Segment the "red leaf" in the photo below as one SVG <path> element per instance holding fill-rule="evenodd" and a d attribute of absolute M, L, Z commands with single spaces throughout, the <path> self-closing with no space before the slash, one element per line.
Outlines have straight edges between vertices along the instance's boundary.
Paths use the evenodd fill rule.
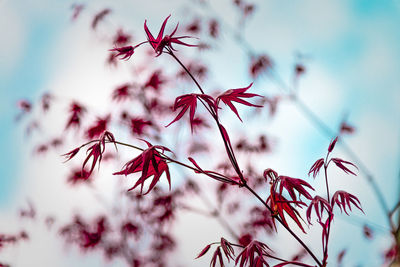
<path fill-rule="evenodd" d="M 65 162 L 70 160 L 71 159 L 79 152 L 80 148 L 81 147 L 78 147 L 67 153 L 62 155 L 63 157 L 64 155 L 66 157 L 66 161 Z"/>
<path fill-rule="evenodd" d="M 256 266 L 258 265 L 254 265 L 261 260 L 267 267 L 268 265 L 266 261 L 265 262 L 264 256 L 266 256 L 270 255 L 270 253 L 271 249 L 265 244 L 261 242 L 254 240 L 247 245 L 247 246 L 243 248 L 242 252 L 238 255 L 235 261 L 235 265 L 236 265 L 240 262 L 239 266 L 241 267 L 250 266 Z M 249 265 L 246 265 L 248 261 Z"/>
<path fill-rule="evenodd" d="M 336 137 L 336 138 L 332 140 L 328 148 L 328 152 L 332 152 L 332 150 L 333 150 L 338 139 L 338 137 Z"/>
<path fill-rule="evenodd" d="M 302 205 L 306 206 L 307 205 L 303 202 L 299 201 L 290 201 L 278 194 L 275 194 L 275 198 L 273 202 L 275 204 L 272 207 L 273 211 L 277 213 L 277 214 L 281 219 L 284 225 L 285 224 L 288 228 L 289 226 L 284 215 L 285 213 L 290 216 L 303 232 L 306 233 L 299 219 L 302 219 L 298 211 L 291 205 L 292 203 L 298 206 L 299 208 Z"/>
<path fill-rule="evenodd" d="M 228 90 L 216 98 L 216 105 L 218 106 L 220 100 L 226 104 L 238 117 L 241 121 L 243 121 L 242 120 L 239 115 L 236 108 L 233 104 L 232 101 L 248 106 L 258 107 L 262 107 L 263 106 L 253 104 L 242 99 L 243 98 L 251 98 L 257 96 L 261 97 L 260 95 L 249 93 L 245 93 L 253 84 L 252 82 L 248 87 Z"/>
<path fill-rule="evenodd" d="M 104 148 L 102 148 L 100 143 L 96 143 L 87 149 L 88 156 L 86 158 L 83 163 L 82 168 L 82 173 L 84 173 L 86 164 L 87 164 L 91 157 L 92 159 L 91 166 L 88 172 L 89 173 L 88 176 L 90 176 L 97 162 L 100 164 L 102 157 L 103 151 L 104 153 Z"/>
<path fill-rule="evenodd" d="M 219 246 L 215 251 L 211 260 L 210 265 L 211 267 L 215 267 L 217 263 L 217 260 L 219 260 L 220 267 L 224 267 L 224 265 L 222 255 L 220 248 Z"/>
<path fill-rule="evenodd" d="M 297 201 L 295 190 L 298 192 L 299 196 L 299 201 L 300 199 L 301 194 L 302 195 L 308 199 L 312 199 L 311 195 L 308 193 L 304 187 L 307 187 L 313 190 L 314 190 L 312 186 L 303 180 L 301 179 L 293 178 L 286 176 L 280 176 L 279 175 L 278 180 L 280 183 L 279 189 L 279 193 L 281 196 L 283 189 L 286 189 L 293 201 Z"/>
<path fill-rule="evenodd" d="M 175 112 L 177 109 L 181 108 L 180 112 L 178 114 L 175 119 L 166 126 L 167 127 L 173 123 L 181 119 L 188 109 L 190 108 L 190 120 L 191 130 L 193 133 L 194 118 L 197 105 L 197 101 L 198 99 L 202 100 L 206 102 L 210 108 L 214 108 L 214 100 L 211 96 L 203 94 L 185 94 L 187 95 L 183 95 L 176 98 L 173 108 Z"/>
<path fill-rule="evenodd" d="M 313 178 L 315 179 L 315 178 L 318 174 L 321 168 L 324 164 L 324 159 L 322 158 L 320 159 L 319 159 L 313 164 L 308 173 L 308 175 L 313 174 Z"/>
<path fill-rule="evenodd" d="M 234 252 L 233 248 L 229 242 L 226 239 L 222 238 L 220 243 L 222 248 L 225 255 L 228 260 L 229 263 L 230 259 L 234 260 Z"/>
<path fill-rule="evenodd" d="M 206 254 L 210 248 L 212 246 L 210 244 L 206 246 L 199 254 L 195 259 L 199 258 Z"/>
<path fill-rule="evenodd" d="M 315 213 L 317 214 L 318 221 L 321 221 L 323 214 L 324 210 L 329 214 L 327 215 L 331 215 L 331 221 L 333 217 L 332 208 L 328 201 L 325 199 L 319 196 L 315 196 L 312 200 L 307 209 L 306 214 L 308 222 L 311 224 L 311 213 L 314 206 Z"/>
<path fill-rule="evenodd" d="M 114 175 L 127 175 L 138 172 L 142 172 L 142 174 L 133 187 L 128 190 L 134 190 L 137 186 L 141 186 L 140 194 L 143 194 L 143 190 L 144 182 L 153 175 L 153 178 L 149 186 L 148 190 L 145 194 L 149 193 L 152 190 L 159 180 L 162 174 L 165 172 L 170 190 L 171 188 L 171 183 L 169 169 L 165 158 L 161 156 L 159 150 L 163 153 L 165 151 L 171 151 L 167 148 L 162 146 L 152 146 L 148 141 L 142 140 L 148 144 L 148 149 L 145 150 L 138 156 L 125 164 L 122 170 L 119 172 L 114 173 Z"/>
<path fill-rule="evenodd" d="M 83 176 L 89 177 L 93 171 L 94 168 L 97 162 L 100 164 L 103 155 L 105 150 L 105 146 L 106 142 L 110 143 L 114 143 L 116 150 L 117 148 L 115 143 L 115 139 L 112 133 L 111 133 L 107 131 L 103 132 L 98 142 L 97 142 L 93 145 L 87 149 L 88 156 L 86 158 L 83 163 L 82 168 L 82 176 Z M 91 166 L 89 171 L 84 176 L 85 169 L 86 164 L 89 162 L 90 158 L 92 158 Z M 66 154 L 70 156 L 74 153 L 77 154 L 75 152 L 76 149 Z"/>
<path fill-rule="evenodd" d="M 134 47 L 130 46 L 126 46 L 122 47 L 116 47 L 112 49 L 108 50 L 112 52 L 118 52 L 113 56 L 116 57 L 120 57 L 121 60 L 129 60 L 130 58 L 134 53 Z"/>
<path fill-rule="evenodd" d="M 341 169 L 347 174 L 351 174 L 356 175 L 356 174 L 346 167 L 344 164 L 348 164 L 353 166 L 357 169 L 358 169 L 357 166 L 350 162 L 343 160 L 339 158 L 332 158 L 331 160 Z"/>
<path fill-rule="evenodd" d="M 172 46 L 173 43 L 186 46 L 194 47 L 197 45 L 191 45 L 180 41 L 180 39 L 187 38 L 191 38 L 190 36 L 186 36 L 174 37 L 174 35 L 177 31 L 178 25 L 177 25 L 172 33 L 168 35 L 163 36 L 165 27 L 167 22 L 171 15 L 169 15 L 164 21 L 162 25 L 158 34 L 157 38 L 155 38 L 149 30 L 147 26 L 147 20 L 145 21 L 144 26 L 148 41 L 151 45 L 158 56 L 162 53 L 165 47 L 166 47 L 172 50 L 175 50 Z"/>
<path fill-rule="evenodd" d="M 349 215 L 347 212 L 346 208 L 346 204 L 350 210 L 351 212 L 351 204 L 353 204 L 355 206 L 364 213 L 361 207 L 361 204 L 357 197 L 351 194 L 341 190 L 337 191 L 337 193 L 336 191 L 331 200 L 331 203 L 332 209 L 336 203 L 342 212 L 342 208 L 346 214 Z"/>

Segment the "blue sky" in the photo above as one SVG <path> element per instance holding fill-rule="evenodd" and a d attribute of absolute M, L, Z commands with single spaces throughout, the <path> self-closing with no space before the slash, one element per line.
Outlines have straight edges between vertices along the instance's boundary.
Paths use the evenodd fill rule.
<path fill-rule="evenodd" d="M 310 55 L 307 73 L 300 87 L 300 97 L 333 128 L 339 124 L 343 114 L 348 113 L 350 122 L 356 123 L 357 133 L 348 139 L 350 146 L 359 153 L 375 175 L 380 178 L 378 182 L 390 202 L 394 202 L 399 186 L 398 182 L 400 138 L 400 30 L 400 1 L 327 1 L 323 3 L 316 1 L 288 1 L 265 1 L 259 12 L 247 26 L 249 40 L 259 39 L 254 45 L 256 49 L 266 50 L 275 60 L 282 77 L 289 77 L 295 52 L 300 51 Z M 37 102 L 42 93 L 49 91 L 55 94 L 72 96 L 79 92 L 84 99 L 94 91 L 83 84 L 91 85 L 99 73 L 96 68 L 103 68 L 101 59 L 96 61 L 96 67 L 78 59 L 86 49 L 95 43 L 98 36 L 89 33 L 89 15 L 105 7 L 111 7 L 117 24 L 126 24 L 137 33 L 141 31 L 144 18 L 150 18 L 153 27 L 166 14 L 173 13 L 177 22 L 184 12 L 175 6 L 180 6 L 181 1 L 172 1 L 173 5 L 162 4 L 163 14 L 158 14 L 149 6 L 119 1 L 112 3 L 101 1 L 89 4 L 89 12 L 75 24 L 71 24 L 70 19 L 72 2 L 60 4 L 45 0 L 20 2 L 3 0 L 0 4 L 0 31 L 4 33 L 0 45 L 0 146 L 3 152 L 0 157 L 0 211 L 4 214 L 15 214 L 15 210 L 27 196 L 27 173 L 37 174 L 33 165 L 46 163 L 28 162 L 32 154 L 30 140 L 23 136 L 23 128 L 14 121 L 17 113 L 16 102 L 22 98 Z M 307 173 L 304 161 L 310 163 L 324 152 L 328 141 L 293 107 L 286 105 L 280 111 L 279 122 L 271 123 L 270 132 L 278 136 L 282 130 L 292 131 L 297 126 L 296 135 L 288 134 L 281 137 L 277 158 L 293 161 L 292 172 Z M 235 63 L 246 62 L 238 47 L 229 47 L 216 59 L 209 59 L 218 73 L 217 82 L 227 84 L 243 80 L 245 67 L 227 68 L 224 60 L 232 60 L 232 54 L 237 55 Z M 358 186 L 357 182 L 349 181 L 350 186 L 355 190 L 359 187 L 361 198 L 368 203 L 367 208 L 371 215 L 368 219 L 378 224 L 384 224 L 373 198 L 369 197 L 371 193 L 366 185 Z M 219 12 L 228 1 L 220 1 L 213 7 Z M 74 66 L 82 72 L 89 68 L 93 71 L 81 76 L 74 70 Z M 285 164 L 275 158 L 270 161 L 283 168 Z M 39 189 L 35 189 L 29 196 L 34 198 Z M 231 17 L 228 11 L 225 15 L 228 23 Z M 304 160 L 296 162 L 296 155 Z M 267 83 L 262 85 L 269 89 L 271 85 Z M 107 49 L 100 46 L 92 50 Z M 82 84 L 82 88 L 75 88 L 77 84 Z M 80 92 L 86 87 L 88 92 Z M 266 26 L 262 30 L 260 24 Z"/>

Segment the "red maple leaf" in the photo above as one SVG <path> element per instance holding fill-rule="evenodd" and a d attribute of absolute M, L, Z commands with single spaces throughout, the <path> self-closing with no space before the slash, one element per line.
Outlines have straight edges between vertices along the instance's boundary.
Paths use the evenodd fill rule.
<path fill-rule="evenodd" d="M 301 194 L 302 195 L 308 199 L 312 199 L 311 195 L 310 195 L 304 187 L 307 187 L 313 190 L 314 190 L 312 186 L 303 180 L 301 179 L 293 178 L 286 176 L 280 176 L 279 175 L 278 180 L 280 182 L 279 189 L 279 194 L 282 194 L 284 188 L 288 192 L 293 201 L 297 201 L 297 199 L 295 191 L 297 191 L 299 195 L 299 201 L 300 199 Z"/>
<path fill-rule="evenodd" d="M 156 39 L 149 30 L 147 26 L 147 20 L 145 21 L 144 26 L 145 31 L 147 35 L 148 42 L 150 43 L 157 55 L 158 56 L 162 53 L 164 48 L 167 47 L 172 50 L 176 50 L 172 47 L 173 42 L 174 43 L 187 46 L 194 47 L 197 45 L 193 45 L 182 42 L 180 39 L 187 38 L 193 38 L 189 36 L 187 36 L 173 37 L 177 30 L 178 26 L 178 24 L 172 33 L 168 35 L 163 36 L 164 34 L 164 30 L 167 22 L 171 15 L 169 15 L 164 21 L 161 27 L 158 35 Z"/>
<path fill-rule="evenodd" d="M 249 106 L 258 107 L 263 107 L 260 105 L 256 105 L 242 99 L 243 98 L 251 98 L 257 96 L 261 97 L 260 95 L 251 93 L 245 93 L 253 84 L 252 82 L 248 87 L 235 89 L 230 89 L 224 92 L 224 93 L 217 97 L 216 102 L 216 106 L 218 106 L 219 102 L 220 101 L 224 102 L 238 117 L 241 121 L 242 121 L 235 106 L 233 105 L 232 101 L 245 105 Z"/>
<path fill-rule="evenodd" d="M 341 169 L 347 174 L 349 174 L 349 173 L 353 175 L 357 175 L 349 169 L 343 164 L 346 164 L 351 165 L 358 169 L 357 166 L 350 162 L 343 160 L 339 158 L 332 158 L 331 160 Z"/>
<path fill-rule="evenodd" d="M 87 149 L 87 156 L 83 163 L 82 168 L 82 176 L 89 177 L 93 171 L 97 162 L 100 164 L 103 154 L 105 150 L 105 146 L 106 142 L 110 142 L 115 144 L 115 139 L 112 133 L 105 131 L 97 142 L 93 145 Z M 85 167 L 91 158 L 92 158 L 91 166 L 89 171 L 84 175 L 85 171 Z M 69 156 L 69 159 L 73 157 L 77 152 L 72 156 Z M 70 153 L 75 151 L 76 149 L 70 152 Z"/>
<path fill-rule="evenodd" d="M 113 54 L 113 58 L 120 57 L 121 60 L 129 60 L 130 58 L 134 53 L 134 47 L 130 46 L 125 46 L 121 47 L 116 47 L 112 49 L 108 50 L 112 52 L 118 52 L 115 54 Z"/>
<path fill-rule="evenodd" d="M 303 232 L 305 232 L 303 227 L 299 220 L 302 219 L 299 213 L 296 209 L 296 207 L 303 208 L 301 207 L 307 205 L 300 199 L 302 195 L 308 199 L 312 199 L 311 195 L 307 191 L 305 187 L 315 190 L 308 183 L 300 179 L 283 176 L 278 176 L 277 172 L 271 169 L 264 170 L 264 176 L 266 180 L 270 179 L 271 181 L 270 195 L 267 200 L 270 205 L 270 207 L 277 217 L 278 215 L 285 226 L 289 227 L 286 221 L 285 213 L 291 217 Z M 291 200 L 286 199 L 282 194 L 283 190 L 284 188 L 289 194 Z M 297 200 L 297 193 L 299 197 L 299 200 Z"/>
<path fill-rule="evenodd" d="M 361 204 L 357 197 L 351 194 L 341 190 L 337 191 L 337 193 L 336 191 L 331 200 L 331 205 L 333 210 L 333 208 L 336 203 L 342 212 L 343 210 L 348 215 L 346 208 L 347 205 L 351 212 L 351 203 L 364 213 L 361 207 Z"/>
<path fill-rule="evenodd" d="M 195 259 L 199 258 L 206 254 L 211 247 L 211 244 L 209 244 L 204 248 L 203 249 L 198 255 Z"/>
<path fill-rule="evenodd" d="M 247 246 L 243 248 L 242 252 L 238 255 L 235 261 L 235 267 L 239 262 L 239 267 L 252 266 L 257 267 L 261 267 L 264 266 L 262 265 L 269 266 L 264 257 L 270 255 L 270 253 L 271 249 L 265 244 L 261 242 L 254 240 L 247 245 Z M 247 265 L 245 264 L 250 263 Z"/>
<path fill-rule="evenodd" d="M 315 178 L 318 174 L 321 168 L 324 164 L 324 160 L 325 159 L 321 158 L 319 159 L 313 164 L 308 173 L 308 175 L 313 174 L 313 178 L 315 179 Z"/>
<path fill-rule="evenodd" d="M 149 147 L 145 150 L 138 156 L 125 164 L 123 168 L 120 172 L 112 173 L 115 175 L 124 175 L 126 176 L 133 173 L 140 172 L 142 173 L 140 177 L 135 184 L 135 185 L 128 190 L 129 191 L 134 189 L 140 185 L 141 187 L 141 195 L 143 192 L 144 182 L 152 176 L 154 176 L 149 186 L 148 190 L 145 194 L 149 193 L 152 190 L 159 180 L 162 174 L 165 172 L 169 184 L 169 188 L 171 188 L 171 183 L 169 169 L 165 158 L 161 155 L 159 151 L 162 153 L 165 151 L 170 151 L 169 149 L 163 146 L 158 145 L 154 146 L 148 142 L 142 139 Z"/>
<path fill-rule="evenodd" d="M 331 150 L 333 150 L 335 146 L 337 141 L 338 141 L 338 137 L 334 138 L 330 143 L 329 148 L 328 146 L 328 151 L 329 153 L 333 151 Z"/>
<path fill-rule="evenodd" d="M 181 108 L 180 112 L 178 114 L 175 119 L 166 126 L 167 127 L 173 123 L 181 119 L 188 109 L 190 108 L 190 119 L 191 131 L 193 132 L 194 119 L 195 113 L 197 106 L 197 101 L 198 99 L 205 102 L 210 108 L 214 109 L 214 105 L 215 101 L 214 100 L 211 96 L 203 94 L 197 94 L 191 93 L 193 94 L 188 94 L 177 97 L 174 104 L 173 110 L 175 111 L 179 108 Z"/>
<path fill-rule="evenodd" d="M 299 219 L 303 220 L 302 219 L 299 213 L 292 204 L 294 204 L 298 207 L 305 206 L 307 205 L 303 202 L 301 201 L 291 201 L 287 199 L 278 193 L 274 192 L 269 196 L 266 202 L 266 203 L 270 205 L 271 208 L 274 213 L 272 218 L 273 218 L 273 223 L 275 226 L 275 218 L 274 216 L 279 216 L 279 217 L 282 221 L 282 222 L 286 227 L 290 227 L 289 226 L 286 220 L 285 213 L 290 216 L 297 225 L 298 225 L 301 230 L 305 233 L 305 231 Z"/>
<path fill-rule="evenodd" d="M 325 211 L 331 216 L 331 221 L 333 218 L 332 208 L 331 206 L 327 200 L 319 196 L 315 196 L 312 200 L 307 209 L 306 214 L 308 222 L 309 223 L 311 224 L 311 214 L 313 207 L 314 209 L 318 219 L 318 221 L 321 221 L 323 214 L 324 210 Z"/>

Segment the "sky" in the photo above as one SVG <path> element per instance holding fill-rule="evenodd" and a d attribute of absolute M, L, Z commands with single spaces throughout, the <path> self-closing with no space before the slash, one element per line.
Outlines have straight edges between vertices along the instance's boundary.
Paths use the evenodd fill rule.
<path fill-rule="evenodd" d="M 58 212 L 62 207 L 68 210 L 80 200 L 70 200 L 61 183 L 47 180 L 54 176 L 65 174 L 59 159 L 51 156 L 36 157 L 32 154 L 33 140 L 43 135 L 53 136 L 61 127 L 57 117 L 43 118 L 48 124 L 44 131 L 31 138 L 26 137 L 23 126 L 26 120 L 16 121 L 18 100 L 26 99 L 35 103 L 45 91 L 63 98 L 77 98 L 107 106 L 108 89 L 128 76 L 127 72 L 109 73 L 104 66 L 104 58 L 109 47 L 100 42 L 109 29 L 124 25 L 139 36 L 145 37 L 141 30 L 145 18 L 154 29 L 167 15 L 172 14 L 173 23 L 192 16 L 219 14 L 229 27 L 235 27 L 235 14 L 228 0 L 223 0 L 212 3 L 212 10 L 190 9 L 189 1 L 148 1 L 147 5 L 140 1 L 104 1 L 88 2 L 86 12 L 75 22 L 71 22 L 71 2 L 56 3 L 52 1 L 15 1 L 1 0 L 0 5 L 0 78 L 0 146 L 3 152 L 0 156 L 0 217 L 0 232 L 18 229 L 17 210 L 30 199 L 42 207 L 42 212 Z M 375 177 L 388 202 L 394 204 L 399 193 L 400 129 L 400 30 L 400 0 L 376 1 L 319 1 L 315 0 L 295 1 L 267 1 L 259 4 L 256 13 L 245 25 L 245 36 L 255 50 L 264 51 L 273 57 L 277 71 L 285 82 L 289 83 L 296 52 L 304 53 L 307 71 L 299 86 L 299 98 L 327 124 L 333 129 L 338 126 L 345 115 L 356 128 L 356 133 L 346 139 L 346 143 L 356 152 Z M 270 166 L 296 174 L 306 174 L 313 161 L 324 155 L 329 139 L 316 128 L 293 103 L 285 102 L 279 108 L 277 117 L 261 126 L 280 141 L 276 152 L 267 160 Z M 335 235 L 335 239 L 347 239 L 348 234 L 359 229 L 358 219 L 367 221 L 377 229 L 377 240 L 358 249 L 351 246 L 351 256 L 363 262 L 363 266 L 377 266 L 381 264 L 379 256 L 387 239 L 384 233 L 385 222 L 370 188 L 362 177 L 345 177 L 336 180 L 333 186 L 340 187 L 342 181 L 362 201 L 367 218 L 358 213 L 355 220 L 338 220 L 338 227 L 349 229 Z M 95 257 L 84 257 L 76 253 L 68 259 L 63 253 L 62 245 L 47 235 L 44 241 L 34 241 L 34 235 L 29 245 L 7 250 L 6 259 L 20 267 L 32 261 L 42 266 L 53 266 L 61 260 L 65 265 L 85 261 L 86 266 L 105 264 Z M 218 56 L 205 59 L 213 68 L 215 82 L 230 88 L 238 88 L 252 81 L 245 73 L 247 68 L 245 54 L 239 45 L 234 45 L 228 33 L 223 33 Z M 105 7 L 113 8 L 112 18 L 97 32 L 89 31 L 91 16 Z M 277 91 L 276 84 L 266 81 L 254 83 L 255 89 L 267 95 Z M 190 233 L 189 225 L 197 219 L 192 216 L 183 216 L 179 223 Z M 35 258 L 35 252 L 58 246 L 49 257 Z M 196 236 L 185 234 L 183 238 L 188 243 Z M 354 238 L 354 242 L 365 243 L 361 235 Z M 190 252 L 186 260 L 190 261 L 197 252 L 193 247 L 194 254 Z M 37 227 L 36 238 L 46 230 Z M 205 237 L 215 236 L 208 232 L 199 243 L 204 245 Z M 346 150 L 339 148 L 337 153 L 346 155 Z M 372 252 L 367 257 L 362 254 L 365 249 Z M 229 47 L 223 47 L 223 41 L 229 41 Z M 29 255 L 23 260 L 21 255 Z"/>

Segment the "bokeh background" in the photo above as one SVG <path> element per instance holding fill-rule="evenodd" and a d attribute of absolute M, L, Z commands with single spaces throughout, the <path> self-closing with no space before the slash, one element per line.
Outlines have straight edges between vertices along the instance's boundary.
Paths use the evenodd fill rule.
<path fill-rule="evenodd" d="M 240 16 L 230 0 L 210 1 L 207 8 L 199 1 L 113 1 L 79 2 L 86 6 L 77 20 L 71 21 L 73 1 L 15 1 L 1 0 L 0 5 L 0 148 L 0 233 L 10 233 L 29 228 L 30 240 L 0 251 L 0 260 L 19 266 L 122 266 L 122 262 L 106 262 L 100 255 L 83 253 L 66 247 L 63 240 L 40 223 L 22 219 L 17 215 L 20 209 L 34 203 L 39 215 L 52 214 L 61 220 L 68 218 L 76 210 L 88 214 L 95 213 L 98 202 L 93 198 L 66 186 L 63 178 L 68 171 L 60 156 L 65 150 L 38 156 L 33 152 L 38 141 L 58 135 L 64 129 L 59 115 L 66 111 L 61 108 L 51 115 L 40 117 L 40 124 L 45 125 L 30 137 L 25 132 L 30 120 L 24 117 L 17 121 L 19 100 L 24 99 L 34 103 L 46 92 L 53 94 L 61 102 L 65 99 L 76 99 L 93 104 L 99 112 L 112 108 L 109 98 L 111 88 L 129 75 L 127 70 L 113 71 L 106 67 L 105 61 L 111 47 L 104 40 L 122 26 L 134 34 L 134 44 L 144 39 L 143 22 L 146 18 L 155 32 L 166 16 L 172 14 L 170 26 L 182 21 L 188 23 L 195 17 L 214 16 L 220 18 L 222 32 L 213 53 L 204 54 L 204 61 L 210 66 L 214 83 L 225 89 L 244 87 L 252 81 L 248 74 L 248 56 L 240 43 L 232 33 L 232 28 L 242 31 L 250 46 L 271 56 L 277 76 L 265 78 L 255 82 L 254 87 L 261 95 L 272 95 L 280 90 L 279 83 L 292 84 L 294 63 L 300 60 L 307 68 L 297 87 L 300 100 L 332 129 L 337 130 L 344 118 L 356 130 L 344 140 L 371 172 L 390 207 L 394 206 L 400 195 L 399 170 L 400 150 L 400 0 L 376 1 L 319 1 L 315 0 L 293 1 L 254 1 L 256 10 L 244 23 L 240 23 Z M 310 120 L 299 105 L 286 101 L 279 106 L 276 116 L 272 119 L 259 121 L 239 130 L 239 134 L 250 136 L 264 131 L 274 138 L 274 152 L 257 164 L 275 169 L 290 176 L 305 177 L 313 162 L 324 155 L 331 138 Z M 339 173 L 332 173 L 334 189 L 343 187 L 360 198 L 365 214 L 356 211 L 352 217 L 338 216 L 331 243 L 331 254 L 335 255 L 344 248 L 348 250 L 342 266 L 379 266 L 383 264 L 382 255 L 391 242 L 385 217 L 373 192 L 361 173 L 358 177 L 345 176 Z M 183 244 L 176 252 L 184 266 L 206 266 L 209 259 L 193 260 L 202 247 L 224 235 L 224 229 L 194 214 L 181 215 L 176 230 Z M 106 7 L 113 11 L 94 32 L 90 27 L 93 16 Z M 374 232 L 373 240 L 366 240 L 362 232 L 363 225 L 368 225 Z M 336 153 L 345 159 L 351 159 L 346 150 L 339 146 Z M 282 247 L 286 246 L 291 238 L 282 234 Z M 189 48 L 180 48 L 178 52 L 190 56 Z"/>

